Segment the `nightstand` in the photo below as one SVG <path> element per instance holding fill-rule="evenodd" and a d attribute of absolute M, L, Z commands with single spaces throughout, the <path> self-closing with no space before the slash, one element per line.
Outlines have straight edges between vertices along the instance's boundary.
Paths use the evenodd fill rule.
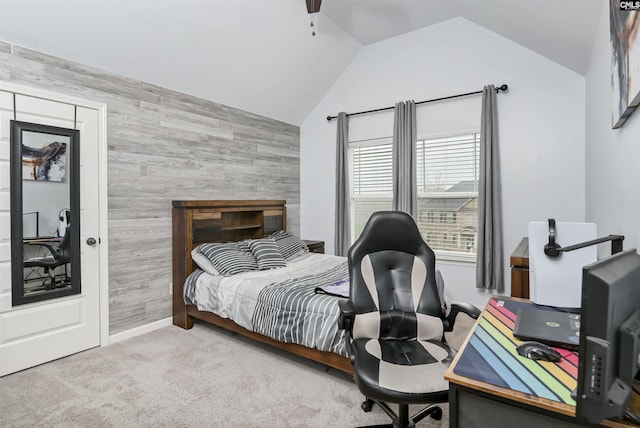
<path fill-rule="evenodd" d="M 303 240 L 308 247 L 310 252 L 322 254 L 325 252 L 324 247 L 325 244 L 324 241 L 308 240 Z"/>

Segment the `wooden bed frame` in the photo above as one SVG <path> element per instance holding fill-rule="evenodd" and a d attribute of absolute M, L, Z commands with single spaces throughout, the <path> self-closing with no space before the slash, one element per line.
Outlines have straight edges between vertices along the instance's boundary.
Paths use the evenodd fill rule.
<path fill-rule="evenodd" d="M 342 371 L 352 375 L 353 369 L 347 358 L 334 353 L 321 351 L 296 344 L 280 342 L 263 335 L 248 330 L 227 319 L 213 313 L 200 311 L 194 305 L 186 305 L 183 299 L 183 286 L 187 277 L 196 267 L 191 257 L 191 250 L 201 243 L 208 242 L 225 242 L 261 238 L 275 231 L 286 229 L 286 200 L 184 200 L 173 201 L 172 220 L 173 290 L 173 324 L 188 330 L 193 326 L 194 318 L 273 346 L 291 353 Z"/>

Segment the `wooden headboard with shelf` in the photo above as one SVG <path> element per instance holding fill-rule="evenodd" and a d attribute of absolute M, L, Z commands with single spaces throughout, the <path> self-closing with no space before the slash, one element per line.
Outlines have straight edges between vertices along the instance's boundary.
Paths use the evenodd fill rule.
<path fill-rule="evenodd" d="M 174 324 L 187 329 L 190 322 L 182 294 L 183 285 L 188 275 L 192 273 L 195 268 L 191 255 L 191 250 L 201 243 L 210 242 L 227 242 L 261 238 L 279 230 L 286 230 L 286 200 L 173 200 L 172 204 L 173 290 L 173 314 Z"/>

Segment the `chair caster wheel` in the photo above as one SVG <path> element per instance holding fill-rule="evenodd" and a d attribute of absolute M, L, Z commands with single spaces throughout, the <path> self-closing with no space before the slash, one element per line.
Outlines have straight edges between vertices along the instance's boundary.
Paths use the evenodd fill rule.
<path fill-rule="evenodd" d="M 443 412 L 441 408 L 437 406 L 431 414 L 430 417 L 435 420 L 441 420 L 443 416 Z"/>
<path fill-rule="evenodd" d="M 373 404 L 374 404 L 372 400 L 367 400 L 363 402 L 362 401 L 361 407 L 364 412 L 369 412 L 372 410 Z"/>

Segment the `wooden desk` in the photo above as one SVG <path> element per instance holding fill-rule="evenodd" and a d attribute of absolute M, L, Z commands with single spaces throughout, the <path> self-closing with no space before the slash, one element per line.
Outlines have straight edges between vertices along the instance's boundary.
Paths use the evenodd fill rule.
<path fill-rule="evenodd" d="M 579 427 L 575 420 L 575 404 L 569 393 L 577 386 L 577 353 L 565 350 L 559 350 L 564 357 L 559 363 L 530 360 L 519 356 L 514 348 L 522 342 L 512 336 L 518 306 L 532 304 L 525 300 L 496 296 L 490 300 L 445 375 L 450 384 L 450 428 L 471 427 L 485 428 L 494 426 L 505 427 Z M 603 426 L 627 428 L 635 424 L 603 420 Z"/>
<path fill-rule="evenodd" d="M 50 236 L 41 236 L 39 237 L 27 237 L 23 239 L 23 243 L 25 244 L 38 243 L 52 243 L 61 242 L 63 238 L 62 237 Z"/>

